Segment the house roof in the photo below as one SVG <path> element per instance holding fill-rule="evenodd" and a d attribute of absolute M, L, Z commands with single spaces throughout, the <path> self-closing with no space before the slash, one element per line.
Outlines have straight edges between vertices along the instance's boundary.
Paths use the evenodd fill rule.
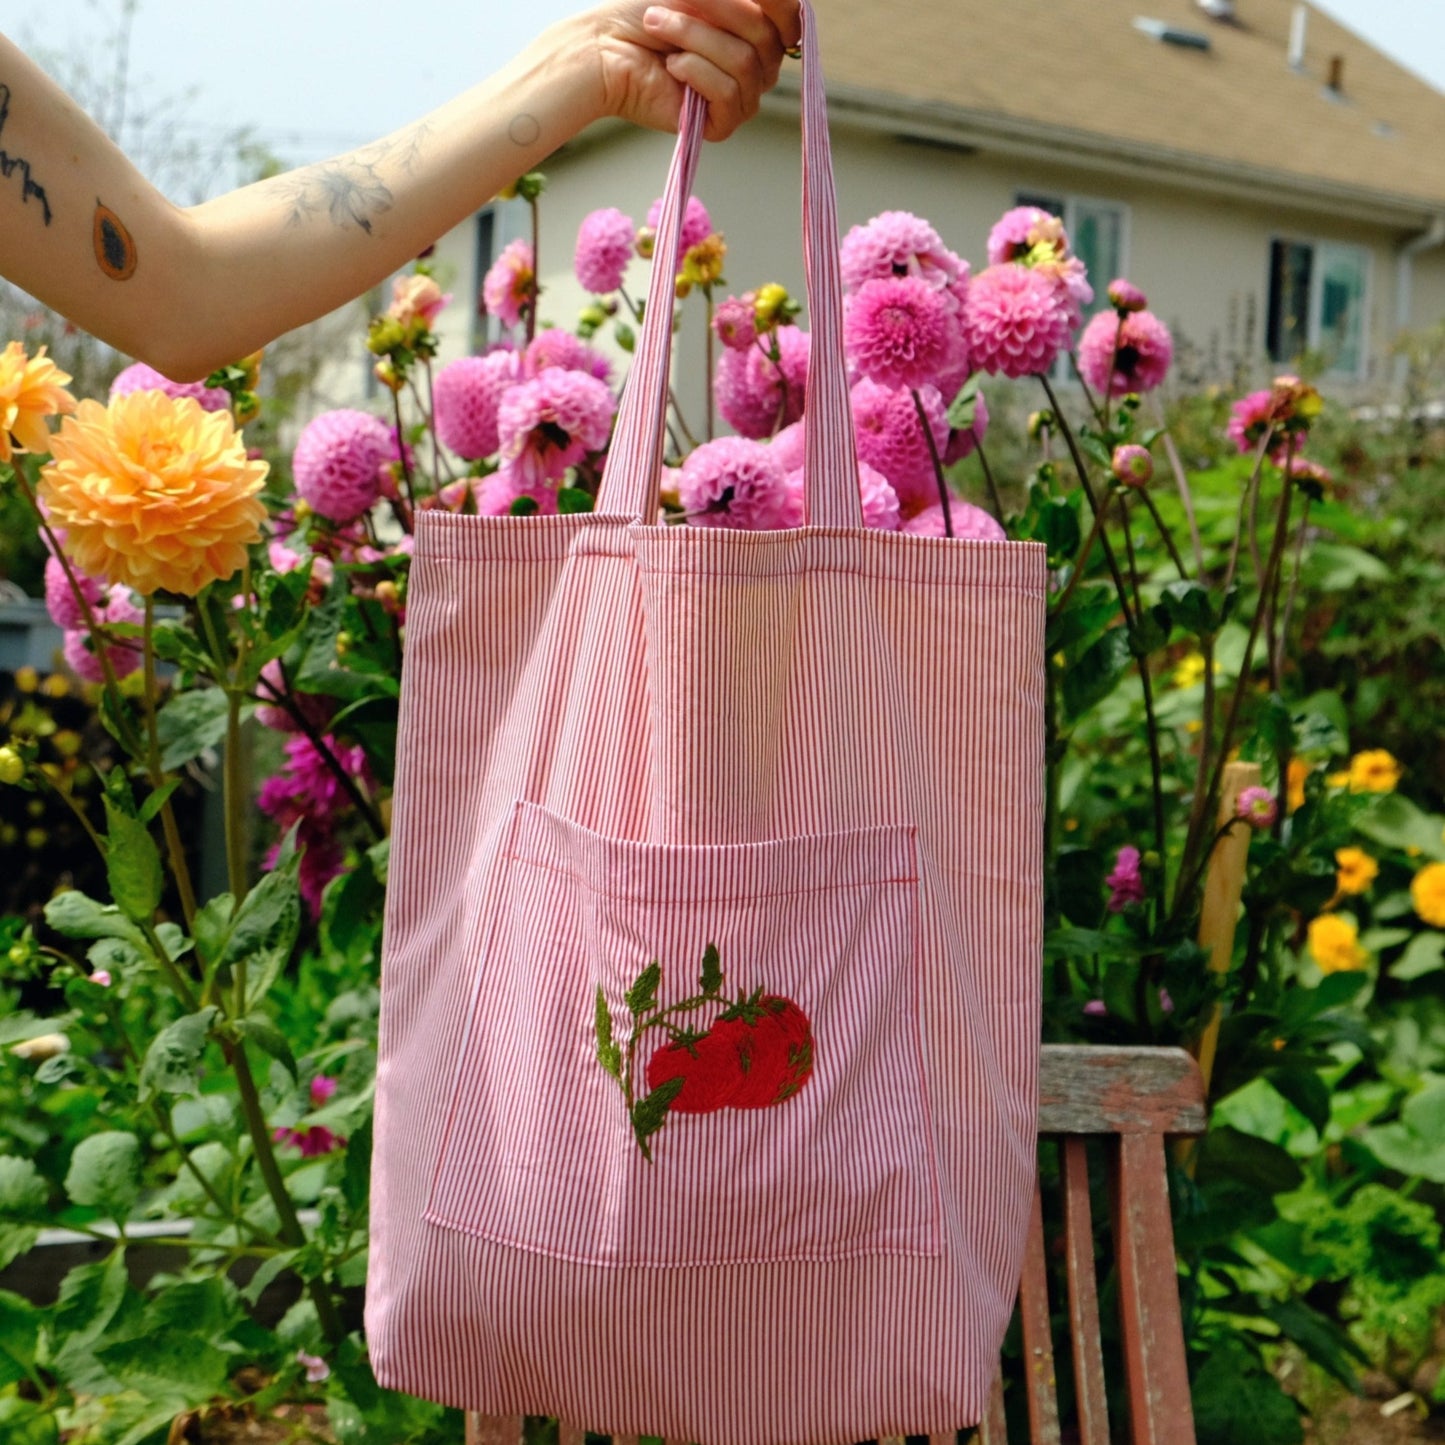
<path fill-rule="evenodd" d="M 1308 9 L 1303 66 L 1296 71 L 1287 64 L 1295 0 L 1236 0 L 1235 22 L 1213 21 L 1195 0 L 910 0 L 817 0 L 825 70 L 837 119 L 868 113 L 900 130 L 987 146 L 1080 158 L 1091 154 L 1194 180 L 1307 194 L 1364 213 L 1392 212 L 1401 223 L 1445 210 L 1445 96 L 1311 5 Z M 1208 50 L 1167 42 L 1135 25 L 1142 18 L 1208 38 Z M 1342 82 L 1337 93 L 1326 84 L 1337 57 Z"/>

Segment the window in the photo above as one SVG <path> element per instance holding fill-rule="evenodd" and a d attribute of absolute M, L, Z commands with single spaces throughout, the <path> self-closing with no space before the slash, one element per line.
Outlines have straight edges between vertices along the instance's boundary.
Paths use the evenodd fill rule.
<path fill-rule="evenodd" d="M 486 316 L 482 296 L 482 284 L 500 249 L 497 244 L 497 216 L 495 207 L 487 206 L 477 213 L 475 220 L 475 291 L 472 324 L 472 350 L 480 353 L 488 342 L 496 339 L 496 323 Z"/>
<path fill-rule="evenodd" d="M 1124 273 L 1126 268 L 1127 209 L 1120 204 L 1075 197 L 1064 197 L 1029 192 L 1017 194 L 1016 203 L 1021 206 L 1035 206 L 1062 218 L 1073 253 L 1083 261 L 1094 293 L 1094 301 L 1085 311 L 1086 318 L 1109 306 L 1105 292 L 1110 282 Z"/>
<path fill-rule="evenodd" d="M 1333 243 L 1277 239 L 1271 242 L 1266 342 L 1270 358 L 1281 365 L 1294 362 L 1307 348 L 1322 353 L 1329 371 L 1339 375 L 1361 376 L 1365 370 L 1366 352 L 1364 324 L 1370 253 L 1363 247 Z"/>

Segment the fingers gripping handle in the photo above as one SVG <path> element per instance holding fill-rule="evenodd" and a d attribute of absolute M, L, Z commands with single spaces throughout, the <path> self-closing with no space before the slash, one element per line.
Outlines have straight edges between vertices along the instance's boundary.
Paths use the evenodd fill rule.
<path fill-rule="evenodd" d="M 835 194 L 816 24 L 811 4 L 803 0 L 803 242 L 812 340 L 804 411 L 806 519 L 813 526 L 862 527 L 855 444 L 844 355 L 842 289 Z M 644 319 L 599 499 L 599 511 L 654 520 L 657 514 L 671 357 L 674 282 L 678 267 L 682 221 L 695 178 L 706 116 L 705 103 L 690 89 L 685 96 L 678 138 L 663 197 Z"/>

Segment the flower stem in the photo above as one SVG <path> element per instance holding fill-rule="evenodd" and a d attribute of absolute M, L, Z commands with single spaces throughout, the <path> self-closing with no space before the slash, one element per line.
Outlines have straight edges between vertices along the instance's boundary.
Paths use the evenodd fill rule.
<path fill-rule="evenodd" d="M 910 388 L 910 393 L 933 467 L 944 521 L 944 535 L 951 539 L 954 535 L 949 496 L 941 458 L 924 407 L 919 391 L 915 388 Z"/>
<path fill-rule="evenodd" d="M 715 369 L 714 306 L 712 287 L 708 285 L 703 288 L 706 304 L 705 370 L 706 386 L 706 432 L 707 440 L 714 440 L 715 433 L 714 373 Z"/>
<path fill-rule="evenodd" d="M 993 514 L 996 521 L 1002 526 L 1004 525 L 1004 511 L 1001 497 L 992 468 L 989 463 L 982 439 L 974 430 L 975 453 L 978 458 L 983 472 Z"/>
<path fill-rule="evenodd" d="M 155 702 L 156 690 L 156 673 L 153 641 L 154 623 L 154 599 L 147 594 L 145 601 L 143 632 L 144 710 L 147 740 L 145 758 L 152 788 L 159 790 L 165 785 L 165 775 L 161 760 Z M 171 803 L 168 798 L 161 807 L 160 814 L 171 869 L 188 929 L 192 927 L 198 909 L 184 847 Z"/>

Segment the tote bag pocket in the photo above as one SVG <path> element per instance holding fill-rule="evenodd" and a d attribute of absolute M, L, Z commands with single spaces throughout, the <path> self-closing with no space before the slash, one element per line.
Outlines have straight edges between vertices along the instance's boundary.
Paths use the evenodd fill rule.
<path fill-rule="evenodd" d="M 667 847 L 603 837 L 536 805 L 521 803 L 508 824 L 490 916 L 482 920 L 472 1006 L 425 1215 L 429 1223 L 570 1261 L 606 1266 L 705 1265 L 939 1253 L 937 1165 L 921 1053 L 917 876 L 913 830 L 902 826 L 744 844 Z"/>

